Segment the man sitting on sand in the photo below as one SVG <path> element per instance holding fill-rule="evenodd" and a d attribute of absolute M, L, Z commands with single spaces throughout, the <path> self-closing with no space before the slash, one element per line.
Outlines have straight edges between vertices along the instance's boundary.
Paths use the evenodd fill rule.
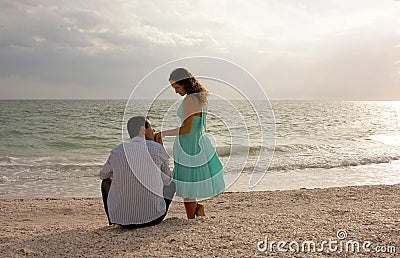
<path fill-rule="evenodd" d="M 171 172 L 169 168 L 169 157 L 161 143 L 154 142 L 154 130 L 149 120 L 145 117 L 137 116 L 130 119 L 127 125 L 131 141 L 126 143 L 122 143 L 112 149 L 110 156 L 99 174 L 100 178 L 103 179 L 101 188 L 105 210 L 110 224 L 117 224 L 129 229 L 152 226 L 160 223 L 165 217 L 175 192 L 175 185 L 171 180 Z"/>

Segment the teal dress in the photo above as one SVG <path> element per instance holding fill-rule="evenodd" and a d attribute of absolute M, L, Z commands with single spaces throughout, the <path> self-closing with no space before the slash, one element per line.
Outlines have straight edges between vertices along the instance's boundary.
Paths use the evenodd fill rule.
<path fill-rule="evenodd" d="M 216 196 L 224 191 L 225 187 L 223 176 L 223 167 L 211 142 L 205 133 L 206 121 L 206 111 L 202 108 L 201 116 L 194 116 L 190 133 L 184 135 L 176 136 L 173 148 L 174 165 L 173 178 L 176 185 L 176 195 L 185 198 L 204 198 Z M 183 101 L 178 109 L 177 114 L 183 123 L 184 118 Z"/>

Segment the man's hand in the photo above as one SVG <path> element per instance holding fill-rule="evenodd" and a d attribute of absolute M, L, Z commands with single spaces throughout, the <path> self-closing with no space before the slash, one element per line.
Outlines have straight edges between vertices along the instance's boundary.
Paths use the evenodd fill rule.
<path fill-rule="evenodd" d="M 157 143 L 162 144 L 163 144 L 162 135 L 161 137 L 161 132 L 159 132 L 155 134 L 155 138 L 154 139 Z"/>

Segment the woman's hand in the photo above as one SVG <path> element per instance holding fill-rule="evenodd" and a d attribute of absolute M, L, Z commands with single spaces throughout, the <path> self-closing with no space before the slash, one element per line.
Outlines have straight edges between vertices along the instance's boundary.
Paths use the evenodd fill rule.
<path fill-rule="evenodd" d="M 155 142 L 160 143 L 158 144 L 163 144 L 163 142 L 161 132 L 159 132 L 155 134 L 155 139 L 154 137 Z"/>

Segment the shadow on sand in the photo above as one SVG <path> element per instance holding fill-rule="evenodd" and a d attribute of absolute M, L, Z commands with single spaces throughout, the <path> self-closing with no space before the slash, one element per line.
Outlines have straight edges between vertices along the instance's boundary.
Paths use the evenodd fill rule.
<path fill-rule="evenodd" d="M 151 227 L 128 230 L 115 225 L 111 226 L 101 227 L 93 230 L 79 229 L 68 230 L 58 233 L 39 235 L 20 242 L 16 245 L 3 242 L 5 257 L 33 256 L 60 257 L 112 257 L 128 255 L 132 251 L 137 252 L 154 249 L 158 244 L 174 242 L 180 231 L 189 228 L 192 224 L 189 220 L 175 217 L 164 219 L 161 224 Z"/>

